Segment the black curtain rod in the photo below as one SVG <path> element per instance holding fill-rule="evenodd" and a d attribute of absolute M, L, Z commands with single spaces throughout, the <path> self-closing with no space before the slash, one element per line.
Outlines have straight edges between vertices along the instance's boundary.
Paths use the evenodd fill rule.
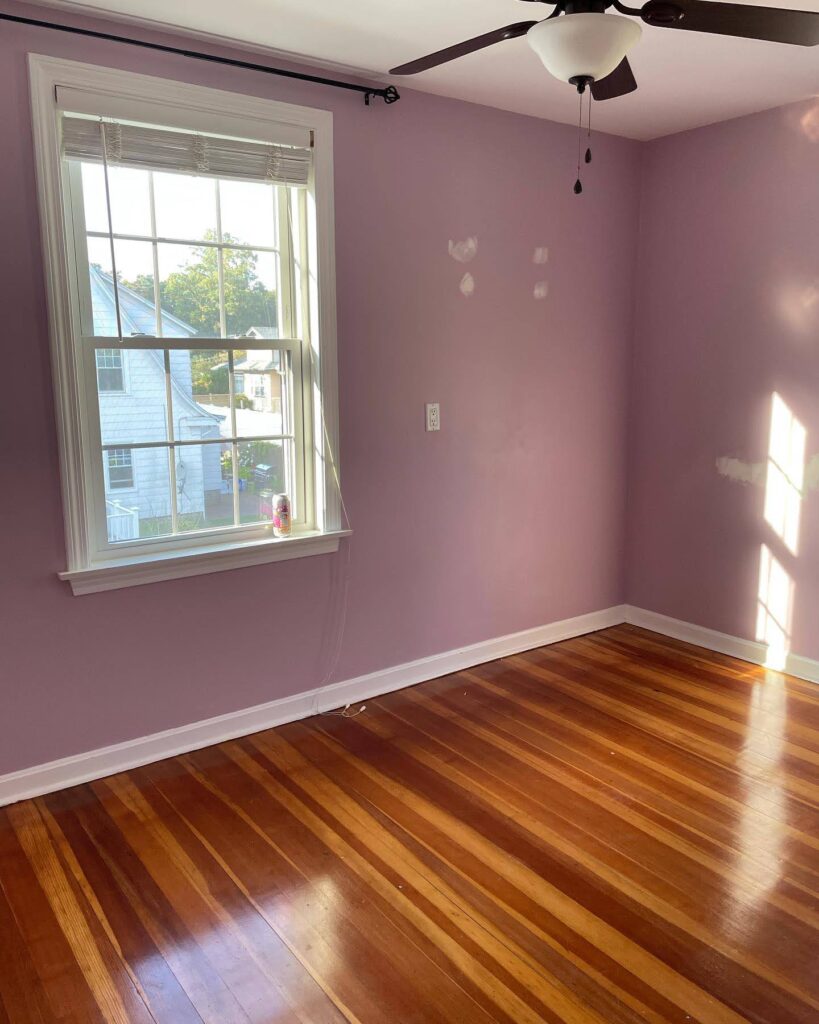
<path fill-rule="evenodd" d="M 185 57 L 293 79 L 363 93 L 365 103 L 369 105 L 373 97 L 381 97 L 388 106 L 401 98 L 395 86 L 377 87 L 360 85 L 323 77 L 282 69 L 247 61 L 219 56 L 203 52 L 130 38 L 113 34 L 0 12 L 0 19 L 14 23 L 50 29 L 86 37 L 121 43 Z"/>

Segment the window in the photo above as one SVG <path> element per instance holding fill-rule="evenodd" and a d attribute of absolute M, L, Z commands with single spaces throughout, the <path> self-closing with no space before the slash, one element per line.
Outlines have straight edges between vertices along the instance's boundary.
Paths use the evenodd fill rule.
<path fill-rule="evenodd" d="M 132 450 L 125 448 L 107 449 L 107 457 L 109 486 L 111 490 L 134 488 Z"/>
<path fill-rule="evenodd" d="M 335 549 L 341 534 L 334 462 L 336 427 L 332 253 L 330 114 L 41 57 L 30 58 L 45 237 L 64 236 L 64 247 L 47 244 L 53 344 L 60 385 L 60 424 L 65 455 L 64 492 L 70 565 L 64 574 L 78 592 Z M 272 536 L 270 490 L 290 497 L 294 534 L 284 543 Z M 127 489 L 127 509 L 120 509 L 115 492 Z M 245 370 L 256 375 L 246 393 Z"/>
<path fill-rule="evenodd" d="M 99 393 L 122 393 L 124 389 L 124 382 L 122 356 L 122 351 L 114 349 L 96 349 L 97 386 Z"/>

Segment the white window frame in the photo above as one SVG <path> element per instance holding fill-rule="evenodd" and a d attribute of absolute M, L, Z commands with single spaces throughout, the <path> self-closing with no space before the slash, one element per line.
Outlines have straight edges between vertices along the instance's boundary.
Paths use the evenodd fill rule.
<path fill-rule="evenodd" d="M 331 112 L 31 53 L 29 62 L 38 192 L 40 205 L 59 442 L 68 567 L 59 577 L 70 582 L 75 595 L 334 551 L 349 531 L 342 528 L 340 496 L 338 492 L 338 425 L 334 243 L 332 116 Z M 93 530 L 92 502 L 99 502 L 87 465 L 98 449 L 98 425 L 94 395 L 89 396 L 74 340 L 80 333 L 70 287 L 70 229 L 64 214 L 64 182 L 56 88 L 78 89 L 116 102 L 137 121 L 140 110 L 149 106 L 154 118 L 167 115 L 168 123 L 229 135 L 265 140 L 272 124 L 310 131 L 313 141 L 313 165 L 300 235 L 309 240 L 311 286 L 302 311 L 302 359 L 306 362 L 301 399 L 305 424 L 306 507 L 312 511 L 309 519 L 288 538 L 274 538 L 269 528 L 213 543 L 206 537 L 174 538 L 175 544 L 156 545 L 155 550 L 101 557 Z"/>

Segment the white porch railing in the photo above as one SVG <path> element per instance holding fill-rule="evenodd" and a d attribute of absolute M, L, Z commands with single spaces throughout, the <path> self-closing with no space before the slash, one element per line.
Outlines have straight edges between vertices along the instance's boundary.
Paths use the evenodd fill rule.
<path fill-rule="evenodd" d="M 106 500 L 107 532 L 109 542 L 114 543 L 138 538 L 140 534 L 139 525 L 139 513 L 137 508 L 128 508 L 115 501 Z"/>

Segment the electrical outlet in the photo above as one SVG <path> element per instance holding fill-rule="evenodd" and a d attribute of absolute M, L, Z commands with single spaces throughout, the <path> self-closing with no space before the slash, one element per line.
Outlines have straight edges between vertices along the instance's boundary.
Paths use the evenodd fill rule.
<path fill-rule="evenodd" d="M 440 431 L 440 410 L 439 403 L 426 403 L 426 428 L 427 432 L 436 431 Z"/>

